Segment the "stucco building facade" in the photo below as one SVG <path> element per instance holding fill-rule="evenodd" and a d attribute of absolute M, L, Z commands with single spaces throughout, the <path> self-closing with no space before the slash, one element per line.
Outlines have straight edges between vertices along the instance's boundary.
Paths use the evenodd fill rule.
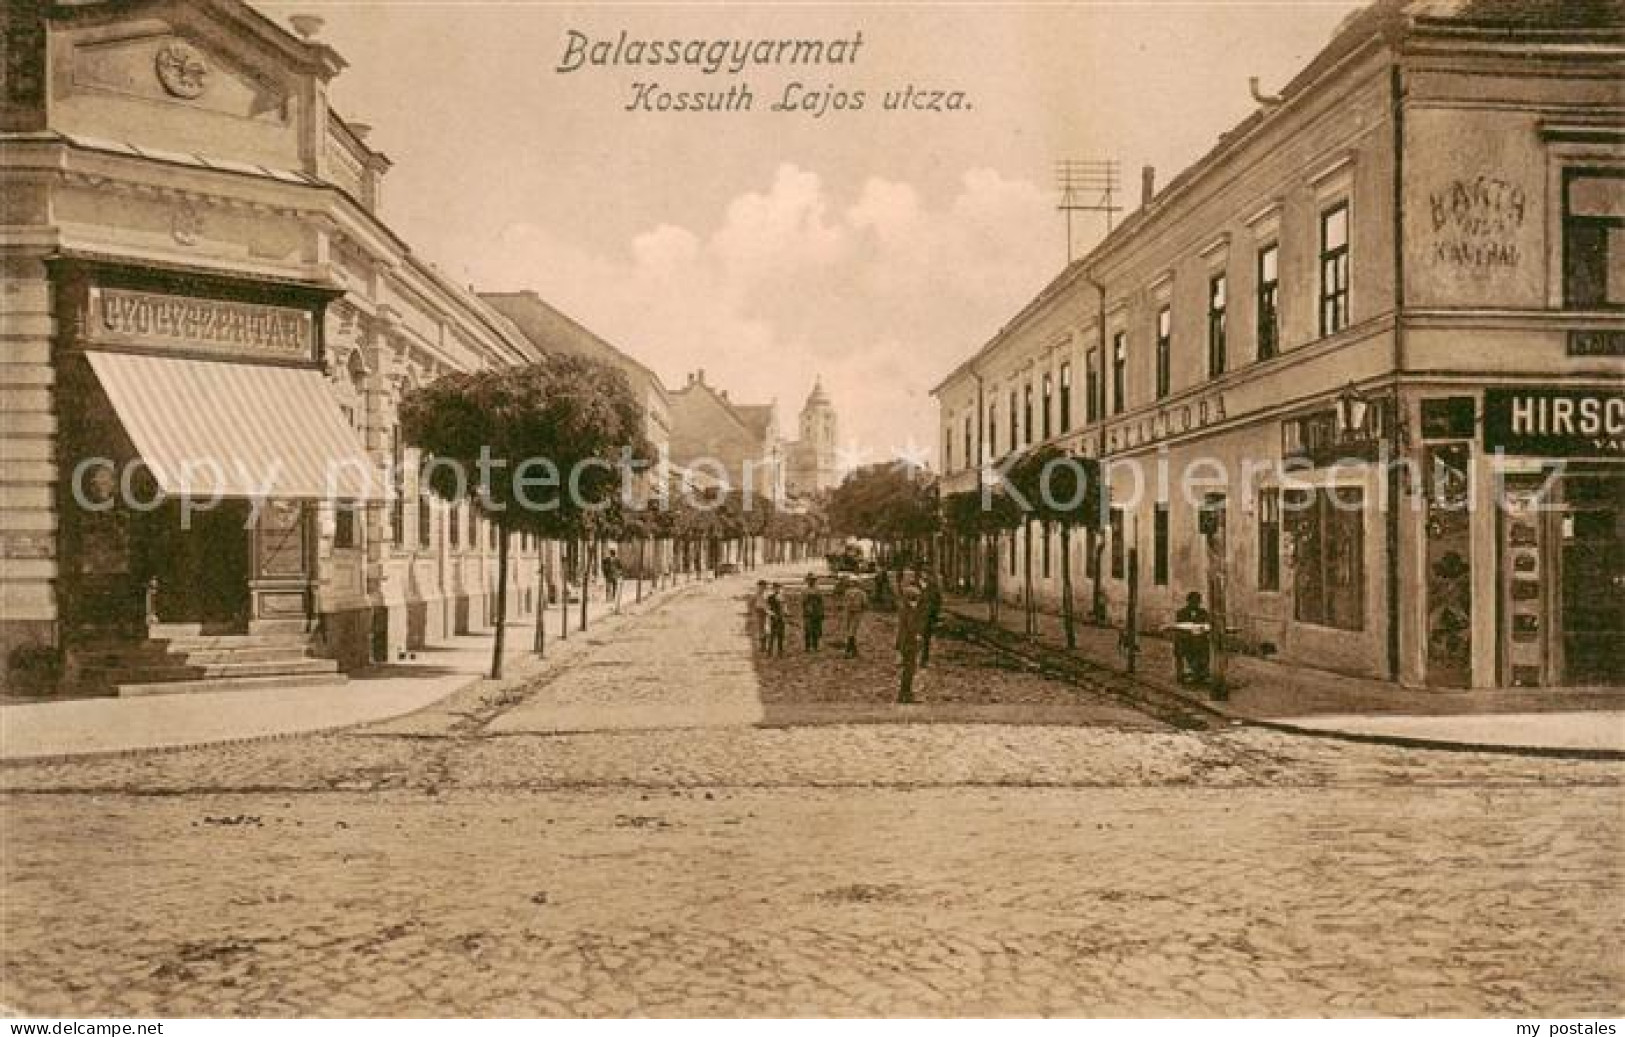
<path fill-rule="evenodd" d="M 330 110 L 326 90 L 344 61 L 314 37 L 286 29 L 236 0 L 56 4 L 30 1 L 4 6 L 7 76 L 0 111 L 0 271 L 5 285 L 0 327 L 4 465 L 0 480 L 0 640 L 11 676 L 108 686 L 202 675 L 223 679 L 318 677 L 393 658 L 454 632 L 481 630 L 493 620 L 495 550 L 491 529 L 464 507 L 450 509 L 418 492 L 418 460 L 402 441 L 395 409 L 402 393 L 447 371 L 516 364 L 535 354 L 528 340 L 477 297 L 438 274 L 382 221 L 377 210 L 389 159 L 368 145 L 366 129 Z M 211 484 L 220 506 L 184 527 L 174 513 L 188 463 L 208 458 L 226 465 Z M 513 617 L 538 607 L 531 542 L 513 556 Z M 105 479 L 130 471 L 140 499 L 165 503 L 135 507 Z M 348 471 L 339 486 L 317 486 L 315 472 Z M 99 456 L 115 463 L 105 476 L 81 464 Z M 259 461 L 279 470 L 251 485 Z"/>
<path fill-rule="evenodd" d="M 975 489 L 988 466 L 1046 441 L 1106 464 L 1113 506 L 1099 535 L 1074 538 L 1073 571 L 1085 601 L 1097 594 L 1110 620 L 1123 621 L 1131 575 L 1137 576 L 1142 629 L 1164 624 L 1192 589 L 1219 607 L 1241 646 L 1305 664 L 1436 688 L 1620 684 L 1625 612 L 1625 322 L 1620 277 L 1625 205 L 1625 36 L 1617 7 L 1586 4 L 1381 1 L 1354 15 L 1298 76 L 1160 192 L 1148 181 L 1141 208 L 1053 282 L 936 389 L 946 491 Z M 1039 597 L 1052 605 L 1060 592 L 1058 544 L 1034 528 L 1001 544 L 1002 592 L 1019 597 L 1026 552 L 1034 554 Z"/>

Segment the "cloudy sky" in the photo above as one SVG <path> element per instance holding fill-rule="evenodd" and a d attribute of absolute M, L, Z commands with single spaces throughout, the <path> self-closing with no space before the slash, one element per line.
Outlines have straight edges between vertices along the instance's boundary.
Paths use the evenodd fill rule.
<path fill-rule="evenodd" d="M 817 375 L 835 398 L 845 439 L 883 455 L 913 439 L 929 443 L 936 419 L 930 388 L 1038 291 L 1065 263 L 1065 236 L 1051 177 L 1057 158 L 1115 158 L 1122 164 L 1125 204 L 1135 203 L 1141 165 L 1155 164 L 1164 183 L 1249 112 L 1248 76 L 1277 89 L 1323 45 L 1354 4 L 1289 2 L 914 3 L 635 3 L 575 5 L 507 0 L 426 3 L 408 0 L 259 4 L 273 18 L 312 12 L 327 19 L 320 35 L 350 61 L 331 94 L 342 115 L 374 127 L 370 140 L 396 163 L 385 184 L 384 216 L 420 253 L 458 281 L 500 291 L 530 287 L 676 384 L 697 367 L 739 401 L 777 400 L 788 427 Z M 681 68 L 588 67 L 558 72 L 571 29 L 596 40 L 813 38 L 864 39 L 853 65 L 753 68 L 736 75 Z M 638 82 L 677 92 L 749 86 L 751 112 L 627 112 Z M 792 82 L 809 91 L 864 92 L 864 109 L 812 114 L 769 110 Z M 885 111 L 886 94 L 906 88 L 963 93 L 968 111 Z M 1105 226 L 1084 216 L 1076 240 L 1085 247 Z"/>

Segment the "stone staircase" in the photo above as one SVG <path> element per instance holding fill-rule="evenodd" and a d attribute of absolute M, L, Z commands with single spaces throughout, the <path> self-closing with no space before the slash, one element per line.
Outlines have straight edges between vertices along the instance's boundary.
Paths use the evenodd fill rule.
<path fill-rule="evenodd" d="M 70 654 L 69 680 L 79 694 L 125 696 L 306 686 L 347 681 L 334 660 L 312 657 L 309 635 L 302 632 L 264 632 L 245 634 L 209 634 L 194 626 L 168 625 L 154 627 L 147 641 L 99 641 L 75 647 Z"/>

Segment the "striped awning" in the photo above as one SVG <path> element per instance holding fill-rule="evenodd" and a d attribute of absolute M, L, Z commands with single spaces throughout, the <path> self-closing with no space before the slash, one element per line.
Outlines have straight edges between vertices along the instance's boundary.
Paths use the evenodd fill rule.
<path fill-rule="evenodd" d="M 94 351 L 85 354 L 140 456 L 165 494 L 205 497 L 359 501 L 386 499 L 385 481 L 341 413 L 321 372 L 310 369 Z"/>

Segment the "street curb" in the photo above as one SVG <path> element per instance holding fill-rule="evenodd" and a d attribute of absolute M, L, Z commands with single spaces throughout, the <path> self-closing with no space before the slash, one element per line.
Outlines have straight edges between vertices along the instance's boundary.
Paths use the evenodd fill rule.
<path fill-rule="evenodd" d="M 1450 740 L 1407 735 L 1397 735 L 1306 727 L 1284 721 L 1242 716 L 1225 709 L 1206 698 L 1193 695 L 1185 688 L 1137 673 L 1130 674 L 1114 668 L 1114 672 L 1177 698 L 1208 715 L 1227 721 L 1230 727 L 1255 727 L 1292 735 L 1403 748 L 1465 753 L 1490 753 L 1512 756 L 1600 761 L 1625 761 L 1625 750 L 1601 748 L 1596 749 L 1530 745 L 1511 745 Z M 963 618 L 985 625 L 987 621 L 956 610 Z"/>
<path fill-rule="evenodd" d="M 436 708 L 448 700 L 482 683 L 499 687 L 535 677 L 543 666 L 524 667 L 524 672 L 507 674 L 497 682 L 482 674 L 452 688 L 436 699 L 403 711 L 335 725 L 297 730 L 158 746 L 141 746 L 76 753 L 62 753 L 0 758 L 0 772 L 13 767 L 47 765 L 87 761 L 102 761 L 127 757 L 173 753 L 206 748 L 240 746 L 317 735 L 334 735 L 405 718 Z M 623 611 L 619 616 L 624 620 L 634 618 L 668 597 L 696 584 L 683 584 L 647 594 L 635 612 Z M 557 656 L 537 657 L 531 654 L 517 654 L 504 662 L 546 663 Z M 591 634 L 590 630 L 578 633 L 583 636 Z M 550 646 L 557 643 L 556 639 L 548 641 Z M 616 618 L 612 614 L 601 619 Z"/>

